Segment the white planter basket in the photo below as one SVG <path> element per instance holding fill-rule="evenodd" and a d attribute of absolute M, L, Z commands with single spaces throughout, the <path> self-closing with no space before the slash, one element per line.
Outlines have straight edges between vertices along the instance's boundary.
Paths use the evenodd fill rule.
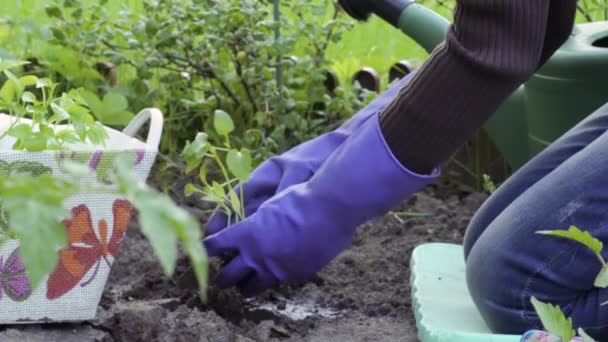
<path fill-rule="evenodd" d="M 59 253 L 59 264 L 51 274 L 43 279 L 40 285 L 32 292 L 18 255 L 19 241 L 12 240 L 0 245 L 0 324 L 80 321 L 94 319 L 98 305 L 119 245 L 131 218 L 132 206 L 117 194 L 105 193 L 79 193 L 65 201 L 64 207 L 72 212 L 72 218 L 64 221 L 69 241 L 68 246 Z M 109 139 L 104 147 L 83 144 L 70 146 L 70 151 L 53 151 L 35 152 L 15 151 L 11 149 L 15 139 L 7 136 L 0 141 L 0 168 L 8 168 L 9 172 L 48 172 L 61 177 L 61 162 L 67 158 L 72 158 L 80 162 L 86 161 L 92 173 L 82 181 L 93 183 L 107 183 L 106 174 L 110 170 L 113 158 L 120 153 L 131 152 L 136 155 L 135 172 L 138 179 L 145 182 L 155 161 L 163 127 L 163 116 L 158 109 L 145 109 L 121 132 L 108 128 Z M 133 137 L 148 120 L 150 127 L 146 143 Z M 0 132 L 6 131 L 14 118 L 0 113 Z M 0 215 L 0 225 L 5 219 L 5 215 Z"/>

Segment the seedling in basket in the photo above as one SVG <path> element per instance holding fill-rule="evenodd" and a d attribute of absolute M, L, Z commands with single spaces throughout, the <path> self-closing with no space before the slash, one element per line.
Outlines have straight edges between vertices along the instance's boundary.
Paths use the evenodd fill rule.
<path fill-rule="evenodd" d="M 68 246 L 68 237 L 62 219 L 71 217 L 62 204 L 70 197 L 81 192 L 105 192 L 118 194 L 128 200 L 138 212 L 142 231 L 149 240 L 167 276 L 172 275 L 178 255 L 177 242 L 180 241 L 193 266 L 201 291 L 201 297 L 205 298 L 207 275 L 206 255 L 200 242 L 202 238 L 197 221 L 183 209 L 179 207 L 166 194 L 160 194 L 135 176 L 133 169 L 135 162 L 131 153 L 119 153 L 113 155 L 111 164 L 95 170 L 105 172 L 100 179 L 106 181 L 95 185 L 83 185 L 82 178 L 91 172 L 90 166 L 85 166 L 78 162 L 89 159 L 86 151 L 71 152 L 77 155 L 63 164 L 65 175 L 57 177 L 43 163 L 0 160 L 0 246 L 11 240 L 19 240 L 19 258 L 27 272 L 28 288 L 36 288 L 43 278 L 54 270 L 58 263 L 58 252 Z M 90 103 L 90 97 L 80 89 L 74 89 L 56 95 L 57 84 L 49 79 L 29 75 L 18 77 L 12 71 L 28 62 L 0 60 L 0 73 L 6 77 L 6 81 L 0 85 L 0 112 L 10 114 L 10 125 L 0 136 L 0 145 L 10 137 L 15 141 L 12 145 L 2 147 L 3 151 L 17 150 L 30 152 L 70 150 L 70 144 L 79 143 L 98 146 L 103 146 L 108 138 L 108 133 L 103 125 L 95 119 Z"/>
<path fill-rule="evenodd" d="M 212 144 L 208 134 L 202 132 L 198 133 L 194 141 L 187 144 L 182 155 L 186 161 L 186 172 L 191 173 L 198 168 L 201 187 L 197 187 L 193 184 L 188 184 L 185 189 L 186 195 L 200 194 L 205 201 L 214 203 L 220 207 L 229 219 L 229 225 L 244 219 L 245 213 L 243 195 L 243 185 L 249 178 L 252 168 L 252 158 L 250 152 L 245 148 L 238 149 L 232 146 L 230 134 L 234 131 L 234 124 L 229 114 L 220 110 L 214 112 L 213 124 L 215 132 L 220 142 L 219 146 Z M 213 163 L 219 168 L 222 179 L 221 183 L 210 179 L 208 175 L 208 167 Z"/>

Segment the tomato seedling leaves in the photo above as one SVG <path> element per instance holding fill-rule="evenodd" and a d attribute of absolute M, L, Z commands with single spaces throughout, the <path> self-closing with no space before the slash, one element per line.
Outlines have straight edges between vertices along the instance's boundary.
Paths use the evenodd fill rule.
<path fill-rule="evenodd" d="M 604 288 L 608 287 L 608 265 L 604 265 L 596 278 L 594 284 L 595 287 Z"/>
<path fill-rule="evenodd" d="M 539 231 L 536 233 L 540 234 L 556 236 L 565 238 L 576 241 L 584 245 L 590 249 L 596 254 L 600 254 L 603 248 L 603 245 L 601 241 L 591 236 L 591 234 L 587 231 L 582 231 L 578 228 L 574 226 L 570 226 L 569 230 L 561 230 Z"/>
<path fill-rule="evenodd" d="M 576 336 L 575 332 L 572 325 L 572 318 L 566 318 L 559 306 L 555 306 L 541 302 L 532 296 L 531 300 L 532 304 L 542 323 L 545 330 L 550 333 L 559 337 L 563 341 L 569 341 Z"/>

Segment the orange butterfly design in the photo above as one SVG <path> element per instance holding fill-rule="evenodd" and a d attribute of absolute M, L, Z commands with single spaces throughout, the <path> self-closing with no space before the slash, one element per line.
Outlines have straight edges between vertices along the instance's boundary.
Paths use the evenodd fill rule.
<path fill-rule="evenodd" d="M 95 233 L 90 212 L 87 206 L 83 204 L 72 209 L 72 218 L 63 222 L 68 236 L 68 246 L 59 252 L 59 263 L 47 281 L 47 296 L 49 300 L 56 299 L 64 295 L 76 286 L 94 265 L 95 269 L 90 279 L 82 283 L 81 286 L 86 286 L 92 282 L 96 276 L 102 261 L 106 262 L 110 266 L 109 256 L 115 257 L 120 243 L 125 234 L 134 210 L 133 206 L 126 200 L 116 200 L 113 204 L 113 227 L 111 236 L 108 241 L 108 223 L 103 219 L 98 221 L 99 238 Z"/>

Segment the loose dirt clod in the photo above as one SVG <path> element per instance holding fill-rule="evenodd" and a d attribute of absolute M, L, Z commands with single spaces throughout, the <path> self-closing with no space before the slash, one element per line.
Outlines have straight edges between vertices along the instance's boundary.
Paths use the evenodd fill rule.
<path fill-rule="evenodd" d="M 174 341 L 184 342 L 195 341 L 388 341 L 417 342 L 416 332 L 410 305 L 409 270 L 409 257 L 414 247 L 422 243 L 434 241 L 461 242 L 469 219 L 486 198 L 483 194 L 465 194 L 432 187 L 404 202 L 400 210 L 431 214 L 420 216 L 396 215 L 389 214 L 366 224 L 360 228 L 351 248 L 345 251 L 308 283 L 300 286 L 283 286 L 253 299 L 244 299 L 235 291 L 220 291 L 211 285 L 208 305 L 202 305 L 197 298 L 196 280 L 183 256 L 172 279 L 165 278 L 149 244 L 140 232 L 136 223 L 132 224 L 122 245 L 102 299 L 97 321 L 80 324 L 17 326 L 0 328 L 0 341 L 65 342 L 97 341 L 101 342 Z M 214 263 L 212 267 L 212 278 L 218 265 Z"/>

